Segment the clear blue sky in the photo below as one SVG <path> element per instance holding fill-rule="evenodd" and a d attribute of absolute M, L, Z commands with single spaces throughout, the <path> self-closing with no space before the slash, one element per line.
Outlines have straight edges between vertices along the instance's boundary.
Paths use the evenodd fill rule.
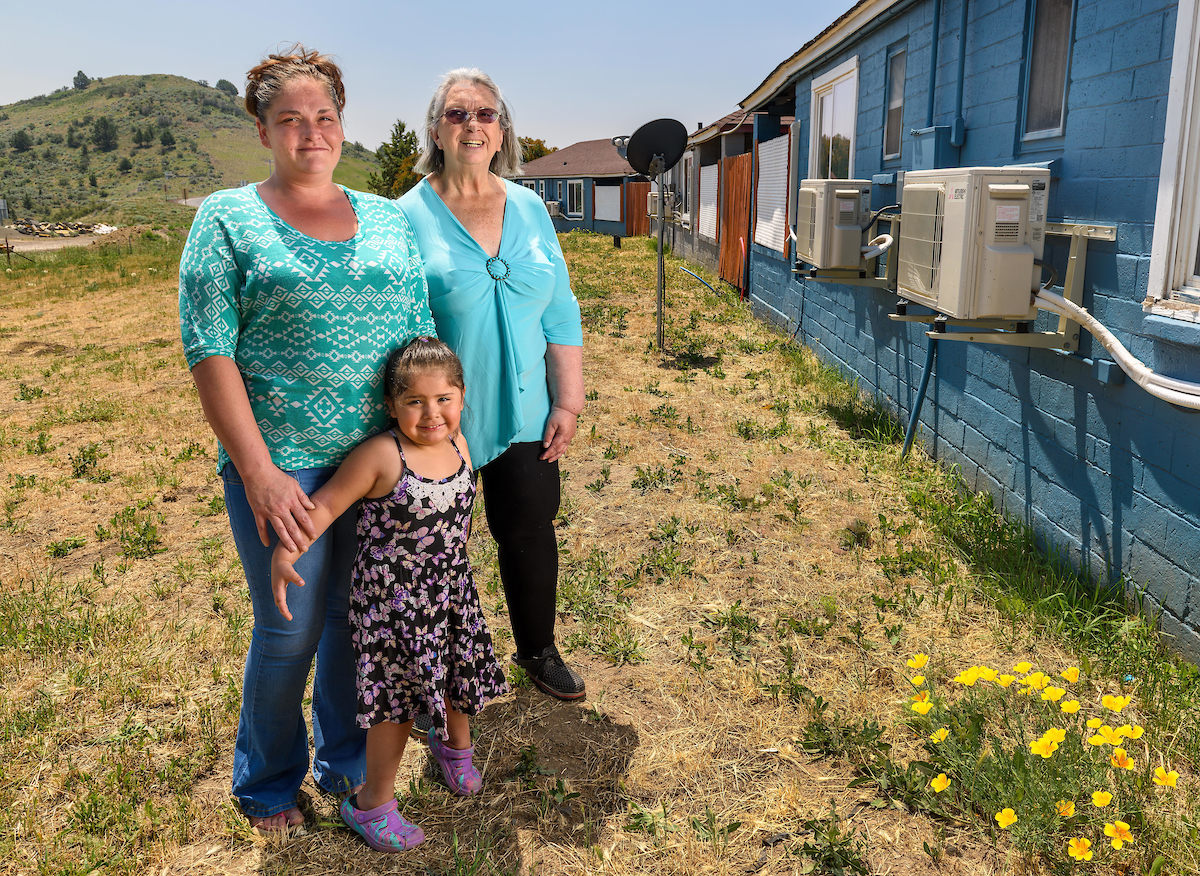
<path fill-rule="evenodd" d="M 676 117 L 691 131 L 732 111 L 774 68 L 853 5 L 853 0 L 762 0 L 668 4 L 635 0 L 589 3 L 560 2 L 484 3 L 471 0 L 414 4 L 404 2 L 219 0 L 183 4 L 129 0 L 47 0 L 4 4 L 4 41 L 0 53 L 0 105 L 68 86 L 78 69 L 95 78 L 124 74 L 168 73 L 213 82 L 225 77 L 243 90 L 245 70 L 278 45 L 298 40 L 337 57 L 343 68 L 347 85 L 346 134 L 373 150 L 387 137 L 396 118 L 417 129 L 438 75 L 457 66 L 478 66 L 494 77 L 513 109 L 519 135 L 544 138 L 551 147 L 632 132 L 643 122 L 662 117 Z"/>

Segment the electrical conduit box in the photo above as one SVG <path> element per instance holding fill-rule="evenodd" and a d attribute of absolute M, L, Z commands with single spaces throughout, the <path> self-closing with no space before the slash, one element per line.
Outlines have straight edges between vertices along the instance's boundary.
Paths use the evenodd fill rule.
<path fill-rule="evenodd" d="M 898 294 L 953 318 L 1035 320 L 1032 293 L 1040 284 L 1041 270 L 1033 263 L 1043 255 L 1048 195 L 1049 173 L 1041 168 L 972 167 L 908 172 L 905 178 L 898 256 Z"/>
<path fill-rule="evenodd" d="M 796 239 L 797 244 L 796 255 L 798 259 L 819 269 L 860 269 L 863 232 L 862 225 L 870 213 L 871 182 L 867 180 L 807 179 L 801 182 L 797 197 Z"/>

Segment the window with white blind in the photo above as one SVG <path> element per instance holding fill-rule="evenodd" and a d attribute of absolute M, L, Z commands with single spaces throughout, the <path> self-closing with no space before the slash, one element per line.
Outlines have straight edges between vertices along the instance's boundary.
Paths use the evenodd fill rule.
<path fill-rule="evenodd" d="M 785 135 L 757 144 L 758 156 L 758 176 L 755 198 L 755 213 L 754 242 L 777 251 L 786 253 L 787 240 L 788 172 L 789 136 Z"/>
<path fill-rule="evenodd" d="M 715 241 L 717 236 L 719 164 L 700 167 L 700 187 L 698 211 L 698 231 L 701 236 Z"/>
<path fill-rule="evenodd" d="M 856 56 L 812 81 L 810 165 L 808 178 L 847 179 L 853 176 L 858 90 L 857 86 L 858 60 Z"/>
<path fill-rule="evenodd" d="M 594 203 L 593 218 L 599 221 L 621 221 L 621 187 L 617 185 L 594 185 L 593 191 Z"/>
<path fill-rule="evenodd" d="M 1170 90 L 1168 98 L 1148 286 L 1148 307 L 1156 314 L 1200 322 L 1200 0 L 1181 0 L 1178 5 Z"/>

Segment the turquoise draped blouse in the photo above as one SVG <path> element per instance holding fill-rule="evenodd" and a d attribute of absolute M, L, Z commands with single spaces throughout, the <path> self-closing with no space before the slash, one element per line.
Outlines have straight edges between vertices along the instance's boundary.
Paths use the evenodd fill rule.
<path fill-rule="evenodd" d="M 541 441 L 551 405 L 547 382 L 546 345 L 582 346 L 581 312 L 572 290 L 557 235 L 543 202 L 532 190 L 505 180 L 506 202 L 498 257 L 490 258 L 442 201 L 427 180 L 423 180 L 398 201 L 413 228 L 424 265 L 429 289 L 429 303 L 439 335 L 456 353 L 464 364 L 466 407 L 461 424 L 476 468 L 499 456 L 511 443 Z"/>

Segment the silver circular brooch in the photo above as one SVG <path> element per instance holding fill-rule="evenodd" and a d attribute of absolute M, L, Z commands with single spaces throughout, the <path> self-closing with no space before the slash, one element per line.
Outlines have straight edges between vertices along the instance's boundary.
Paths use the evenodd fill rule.
<path fill-rule="evenodd" d="M 506 261 L 497 256 L 488 259 L 486 263 L 486 268 L 490 276 L 495 280 L 503 280 L 507 278 L 511 271 L 510 267 Z"/>

